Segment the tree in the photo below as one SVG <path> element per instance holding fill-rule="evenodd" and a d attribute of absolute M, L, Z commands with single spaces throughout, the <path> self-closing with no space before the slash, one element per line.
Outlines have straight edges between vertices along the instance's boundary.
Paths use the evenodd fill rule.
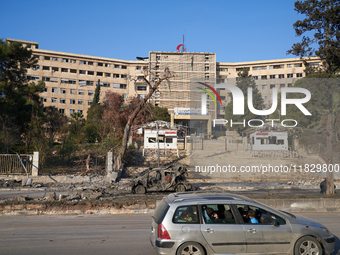
<path fill-rule="evenodd" d="M 98 83 L 97 81 L 95 92 L 92 103 L 91 102 L 91 107 L 93 107 L 98 105 L 100 100 L 100 80 L 98 80 Z"/>
<path fill-rule="evenodd" d="M 254 108 L 260 110 L 262 109 L 263 101 L 263 100 L 259 91 L 258 89 L 257 91 L 256 84 L 254 78 L 253 79 L 251 75 L 249 75 L 248 69 L 243 69 L 242 71 L 238 73 L 239 80 L 236 82 L 236 86 L 241 89 L 241 90 L 245 96 L 245 102 L 247 102 L 247 91 L 250 86 L 253 90 L 253 94 L 252 99 Z M 233 122 L 243 122 L 243 118 L 248 120 L 253 119 L 262 119 L 262 117 L 258 116 L 249 111 L 248 107 L 245 107 L 245 114 L 243 115 L 233 115 L 233 101 L 232 101 L 226 106 L 225 111 L 225 119 L 233 119 Z M 235 127 L 232 127 L 232 129 L 236 129 L 237 127 L 238 132 L 242 132 L 247 128 L 239 125 Z M 231 97 L 231 93 L 229 93 L 230 98 Z M 256 125 L 254 121 L 253 123 L 255 125 Z"/>
<path fill-rule="evenodd" d="M 306 15 L 305 20 L 297 20 L 293 25 L 297 36 L 308 34 L 302 37 L 302 42 L 294 44 L 291 49 L 286 52 L 289 54 L 293 54 L 297 56 L 304 57 L 317 56 L 320 58 L 327 73 L 334 74 L 340 69 L 340 18 L 339 20 L 340 13 L 340 0 L 307 0 L 305 1 L 295 1 L 295 9 L 298 13 Z M 314 33 L 311 37 L 308 35 L 314 32 Z"/>
<path fill-rule="evenodd" d="M 147 104 L 147 102 L 152 95 L 154 94 L 154 92 L 158 90 L 161 83 L 165 80 L 169 81 L 170 78 L 174 77 L 174 76 L 170 71 L 167 67 L 162 77 L 150 81 L 146 78 L 148 74 L 144 73 L 143 80 L 147 83 L 149 87 L 149 91 L 148 93 L 139 103 L 133 110 L 129 117 L 124 129 L 124 133 L 122 141 L 122 145 L 119 151 L 115 161 L 114 163 L 114 167 L 115 171 L 121 171 L 123 166 L 122 161 L 127 149 L 127 144 L 131 128 L 139 113 L 144 109 Z"/>
<path fill-rule="evenodd" d="M 30 81 L 29 77 L 26 77 L 26 69 L 32 67 L 38 62 L 32 55 L 32 51 L 21 45 L 23 44 L 16 42 L 9 44 L 1 40 L 0 41 L 0 116 L 3 121 L 2 132 L 7 132 L 10 128 L 17 131 L 8 133 L 14 138 L 13 141 L 21 142 L 23 136 L 26 142 L 26 150 L 29 150 L 32 131 L 32 126 L 34 118 L 40 118 L 42 115 L 42 103 L 41 105 L 39 94 L 45 85 L 41 80 L 38 84 Z M 12 146 L 15 144 L 4 142 L 7 144 Z"/>
<path fill-rule="evenodd" d="M 340 13 L 340 0 L 308 0 L 304 1 L 299 1 L 295 2 L 295 9 L 298 13 L 306 15 L 306 19 L 296 21 L 293 25 L 297 36 L 304 35 L 301 43 L 295 43 L 287 53 L 302 57 L 307 57 L 316 56 L 320 58 L 322 62 L 322 68 L 314 75 L 309 75 L 313 72 L 307 63 L 308 57 L 304 60 L 306 67 L 306 74 L 313 78 L 334 78 L 333 74 L 337 73 L 340 67 L 340 21 L 339 17 Z M 311 115 L 317 119 L 307 121 L 310 127 L 313 125 L 314 129 L 319 128 L 323 129 L 326 134 L 326 152 L 325 159 L 327 163 L 332 164 L 333 158 L 334 139 L 336 139 L 337 135 L 333 120 L 337 107 L 335 107 L 337 100 L 333 94 L 339 90 L 339 82 L 332 80 L 320 80 L 309 85 L 308 89 L 318 90 L 314 93 L 322 94 L 318 103 L 313 104 L 315 115 Z M 327 175 L 327 181 L 326 194 L 334 194 L 333 175 L 328 170 Z M 312 34 L 311 38 L 308 34 Z M 312 94 L 314 99 L 316 97 Z"/>
<path fill-rule="evenodd" d="M 170 114 L 168 113 L 168 109 L 165 107 L 160 107 L 156 106 L 158 107 L 153 107 L 152 110 L 153 115 L 156 120 L 160 120 L 168 122 L 170 122 Z"/>

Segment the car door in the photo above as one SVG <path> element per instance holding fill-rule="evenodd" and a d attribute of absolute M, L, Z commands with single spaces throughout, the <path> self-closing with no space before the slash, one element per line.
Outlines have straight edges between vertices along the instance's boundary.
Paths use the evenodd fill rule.
<path fill-rule="evenodd" d="M 244 209 L 245 213 L 242 218 L 244 223 L 242 225 L 245 231 L 246 238 L 247 242 L 247 253 L 286 253 L 290 249 L 292 237 L 292 230 L 289 221 L 288 221 L 276 214 L 271 211 L 252 205 L 237 205 L 238 213 L 242 212 L 240 208 Z M 247 223 L 251 220 L 244 217 L 250 210 L 256 211 L 256 217 L 259 223 Z M 273 220 L 275 220 L 277 224 L 273 225 Z"/>
<path fill-rule="evenodd" d="M 214 252 L 219 254 L 230 253 L 246 253 L 246 237 L 244 229 L 242 225 L 234 216 L 232 211 L 230 205 L 226 204 L 212 204 L 205 204 L 200 206 L 200 209 L 203 217 L 201 227 L 201 232 L 206 241 L 211 248 Z M 225 219 L 218 221 L 209 221 L 208 215 L 206 215 L 205 211 L 208 207 L 212 208 L 217 212 L 219 206 L 221 209 L 221 205 L 223 205 L 226 211 L 230 212 L 231 216 L 230 220 Z"/>

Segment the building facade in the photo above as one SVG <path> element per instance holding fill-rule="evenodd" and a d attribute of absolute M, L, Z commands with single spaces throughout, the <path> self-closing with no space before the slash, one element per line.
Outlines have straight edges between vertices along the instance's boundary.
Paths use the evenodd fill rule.
<path fill-rule="evenodd" d="M 41 99 L 45 106 L 53 106 L 68 117 L 71 113 L 78 112 L 86 116 L 87 110 L 92 102 L 97 82 L 100 82 L 101 90 L 100 100 L 102 101 L 108 91 L 121 94 L 127 101 L 134 97 L 145 97 L 148 92 L 148 86 L 142 78 L 147 70 L 149 81 L 161 76 L 163 71 L 167 68 L 175 74 L 170 83 L 170 87 L 167 82 L 163 82 L 159 90 L 150 100 L 155 106 L 167 107 L 175 122 L 185 122 L 189 117 L 173 116 L 176 108 L 189 108 L 193 106 L 192 98 L 190 98 L 190 82 L 203 80 L 207 82 L 236 84 L 238 72 L 246 68 L 253 77 L 264 100 L 264 108 L 268 108 L 271 104 L 271 89 L 291 86 L 296 80 L 304 76 L 304 71 L 303 61 L 298 58 L 233 63 L 223 62 L 216 62 L 216 53 L 184 52 L 149 52 L 149 58 L 132 61 L 61 52 L 39 49 L 39 43 L 12 39 L 6 39 L 7 43 L 18 42 L 32 50 L 33 54 L 38 60 L 37 65 L 27 71 L 28 78 L 33 81 L 43 80 L 47 86 L 41 94 Z M 219 91 L 223 106 L 216 109 L 208 108 L 215 111 L 214 117 L 224 117 L 224 108 L 228 102 L 228 91 Z M 321 64 L 319 59 L 312 57 L 309 61 L 310 65 L 317 66 Z"/>

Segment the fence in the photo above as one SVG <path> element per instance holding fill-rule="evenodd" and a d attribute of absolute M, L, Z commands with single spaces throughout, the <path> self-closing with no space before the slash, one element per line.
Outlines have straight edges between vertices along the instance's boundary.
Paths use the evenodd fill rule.
<path fill-rule="evenodd" d="M 20 154 L 21 162 L 19 158 L 16 154 L 0 154 L 0 174 L 26 174 L 25 170 L 22 164 L 22 162 L 25 166 L 29 174 L 32 174 L 32 167 L 33 155 L 31 154 Z"/>

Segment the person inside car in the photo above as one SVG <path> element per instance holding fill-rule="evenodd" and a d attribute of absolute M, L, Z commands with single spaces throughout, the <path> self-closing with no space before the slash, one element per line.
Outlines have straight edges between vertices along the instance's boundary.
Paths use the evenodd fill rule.
<path fill-rule="evenodd" d="M 249 219 L 248 223 L 259 223 L 259 221 L 255 218 L 256 214 L 255 211 L 250 209 L 248 212 Z"/>
<path fill-rule="evenodd" d="M 206 209 L 207 214 L 212 222 L 213 223 L 223 223 L 223 221 L 221 218 L 220 220 L 217 214 L 213 209 L 214 208 L 208 207 Z"/>

